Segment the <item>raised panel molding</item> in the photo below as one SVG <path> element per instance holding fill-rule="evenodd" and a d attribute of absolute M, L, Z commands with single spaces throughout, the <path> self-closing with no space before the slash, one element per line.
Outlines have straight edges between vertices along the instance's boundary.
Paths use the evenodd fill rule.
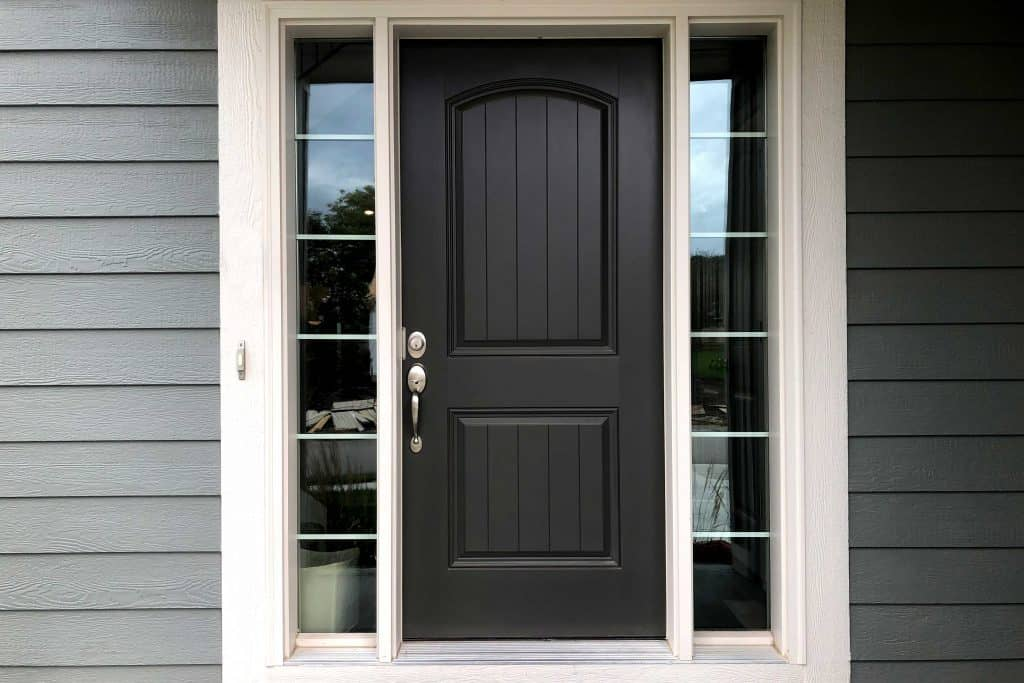
<path fill-rule="evenodd" d="M 619 562 L 617 413 L 613 410 L 542 410 L 458 411 L 450 411 L 451 474 L 449 543 L 452 567 L 488 567 L 617 566 Z"/>
<path fill-rule="evenodd" d="M 542 79 L 520 79 L 486 84 L 450 98 L 447 103 L 449 198 L 449 238 L 454 256 L 449 271 L 449 321 L 452 354 L 584 354 L 615 352 L 615 265 L 616 100 L 612 96 L 572 83 Z"/>

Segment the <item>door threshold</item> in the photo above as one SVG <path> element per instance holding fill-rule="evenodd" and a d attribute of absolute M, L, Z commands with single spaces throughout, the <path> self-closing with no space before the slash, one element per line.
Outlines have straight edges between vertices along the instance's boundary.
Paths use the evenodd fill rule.
<path fill-rule="evenodd" d="M 671 663 L 676 661 L 665 640 L 644 639 L 536 640 L 493 640 L 411 641 L 403 642 L 395 662 L 402 664 L 532 664 L 553 663 L 558 664 L 631 663 Z"/>

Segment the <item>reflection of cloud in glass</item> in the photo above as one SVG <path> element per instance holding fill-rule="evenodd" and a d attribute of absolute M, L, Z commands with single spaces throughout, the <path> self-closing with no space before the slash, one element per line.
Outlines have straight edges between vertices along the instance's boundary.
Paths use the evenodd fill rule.
<path fill-rule="evenodd" d="M 325 213 L 331 203 L 338 199 L 339 195 L 374 183 L 373 141 L 320 141 L 307 143 L 307 211 Z"/>
<path fill-rule="evenodd" d="M 730 139 L 698 139 L 691 141 L 690 192 L 691 231 L 696 232 L 726 232 L 727 207 L 729 188 L 728 178 L 730 151 Z"/>
<path fill-rule="evenodd" d="M 732 83 L 730 79 L 707 81 L 692 81 L 690 87 L 691 132 L 714 132 L 719 133 L 731 131 L 731 109 Z"/>
<path fill-rule="evenodd" d="M 373 111 L 372 106 L 373 86 L 369 83 L 324 83 L 326 84 L 309 84 L 307 132 L 315 134 L 371 134 L 373 129 L 372 125 Z"/>

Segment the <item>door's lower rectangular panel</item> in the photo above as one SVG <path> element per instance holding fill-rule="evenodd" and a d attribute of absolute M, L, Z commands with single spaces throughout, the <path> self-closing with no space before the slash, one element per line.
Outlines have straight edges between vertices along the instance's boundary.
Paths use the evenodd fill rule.
<path fill-rule="evenodd" d="M 581 410 L 538 409 L 493 411 L 453 410 L 449 413 L 450 566 L 454 568 L 613 566 L 619 565 L 617 412 L 612 409 Z"/>

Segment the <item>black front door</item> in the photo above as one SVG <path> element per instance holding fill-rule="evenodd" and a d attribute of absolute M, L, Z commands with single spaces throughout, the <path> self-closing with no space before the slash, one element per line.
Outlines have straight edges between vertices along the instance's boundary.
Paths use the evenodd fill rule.
<path fill-rule="evenodd" d="M 404 372 L 421 362 L 427 377 L 419 412 L 420 453 L 412 453 L 411 397 L 404 378 L 403 528 L 404 634 L 405 639 L 665 637 L 662 267 L 661 44 L 646 40 L 422 41 L 400 42 L 400 171 L 403 325 L 426 336 L 425 354 L 405 361 Z"/>

